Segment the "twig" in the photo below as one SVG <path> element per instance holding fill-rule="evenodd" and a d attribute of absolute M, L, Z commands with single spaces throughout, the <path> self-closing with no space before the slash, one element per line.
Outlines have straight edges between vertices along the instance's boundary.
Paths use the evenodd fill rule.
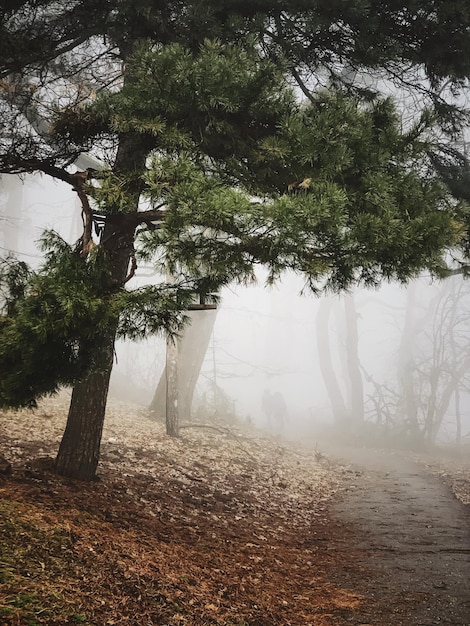
<path fill-rule="evenodd" d="M 199 482 L 205 482 L 205 480 L 201 478 L 197 477 L 194 476 L 188 473 L 183 470 L 177 468 L 177 471 L 184 476 L 191 480 Z"/>

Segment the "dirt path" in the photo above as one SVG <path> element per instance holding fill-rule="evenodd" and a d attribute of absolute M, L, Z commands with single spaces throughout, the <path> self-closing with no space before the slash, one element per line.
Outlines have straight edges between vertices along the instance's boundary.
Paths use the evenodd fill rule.
<path fill-rule="evenodd" d="M 371 610 L 349 611 L 344 612 L 344 624 L 392 626 L 470 626 L 470 508 L 458 501 L 443 481 L 432 475 L 422 466 L 399 454 L 362 449 L 345 448 L 329 450 L 329 458 L 337 460 L 345 467 L 345 487 L 331 507 L 332 516 L 345 524 L 345 533 L 333 549 L 346 552 L 351 549 L 356 552 L 355 565 L 346 566 L 335 575 L 337 581 L 372 601 Z"/>

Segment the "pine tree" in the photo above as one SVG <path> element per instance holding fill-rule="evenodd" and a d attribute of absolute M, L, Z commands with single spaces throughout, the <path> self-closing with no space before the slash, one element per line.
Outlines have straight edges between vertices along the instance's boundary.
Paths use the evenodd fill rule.
<path fill-rule="evenodd" d="M 444 252 L 464 237 L 458 206 L 429 156 L 434 153 L 433 124 L 440 122 L 440 134 L 456 130 L 463 113 L 443 100 L 441 86 L 446 81 L 456 90 L 464 86 L 470 69 L 469 15 L 465 3 L 433 3 L 413 3 L 413 9 L 380 2 L 287 3 L 258 2 L 154 3 L 149 1 L 112 3 L 79 0 L 65 8 L 44 0 L 32 0 L 3 8 L 0 44 L 4 61 L 0 69 L 3 123 L 0 141 L 0 171 L 12 173 L 39 171 L 72 184 L 81 201 L 84 220 L 83 236 L 75 247 L 50 234 L 45 238 L 46 262 L 40 272 L 31 274 L 21 265 L 12 264 L 3 282 L 6 306 L 0 325 L 0 402 L 5 405 L 29 405 L 61 384 L 75 383 L 67 425 L 57 458 L 58 472 L 87 481 L 95 477 L 116 333 L 133 337 L 159 331 L 176 332 L 184 321 L 184 311 L 194 292 L 208 293 L 233 280 L 251 280 L 255 263 L 266 264 L 272 282 L 287 268 L 303 274 L 312 290 L 342 290 L 353 284 L 377 285 L 383 279 L 407 280 L 425 267 L 436 274 L 445 273 Z M 413 84 L 434 111 L 426 111 L 404 132 L 393 103 L 346 80 L 345 68 L 376 68 L 404 83 L 410 80 L 405 64 L 422 74 Z M 129 282 L 141 257 L 173 276 L 173 283 L 132 290 Z M 100 154 L 110 166 L 100 171 L 73 172 L 70 166 L 84 150 Z M 311 89 L 311 76 L 328 77 L 328 90 Z M 40 355 L 47 356 L 48 368 L 38 367 Z M 294 84 L 306 95 L 300 104 Z M 437 55 L 435 43 L 442 41 L 442 51 Z"/>

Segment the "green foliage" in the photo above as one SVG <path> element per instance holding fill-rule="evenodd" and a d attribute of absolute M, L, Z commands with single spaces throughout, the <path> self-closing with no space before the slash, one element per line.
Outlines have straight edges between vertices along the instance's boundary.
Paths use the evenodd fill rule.
<path fill-rule="evenodd" d="M 21 294 L 8 293 L 8 315 L 0 316 L 0 406 L 34 406 L 37 397 L 57 390 L 58 386 L 71 383 L 96 362 L 95 351 L 91 346 L 85 349 L 85 342 L 100 338 L 99 330 L 105 328 L 111 314 L 107 300 L 94 297 L 94 290 L 102 272 L 98 268 L 99 263 L 83 263 L 78 254 L 69 248 L 55 236 L 53 249 L 49 252 L 47 261 L 42 271 L 36 274 L 30 274 L 21 282 Z M 15 274 L 15 266 L 10 264 L 10 274 Z M 17 264 L 19 278 L 22 264 Z"/>
<path fill-rule="evenodd" d="M 98 209 L 108 215 L 112 215 L 129 212 L 130 208 L 135 207 L 135 187 L 140 185 L 142 172 L 131 171 L 124 173 L 116 173 L 110 169 L 106 169 L 100 173 L 100 184 L 96 186 L 89 186 L 88 191 L 93 198 Z"/>
<path fill-rule="evenodd" d="M 170 335 L 177 333 L 185 320 L 183 312 L 198 290 L 211 288 L 207 280 L 183 282 L 131 291 L 117 287 L 110 281 L 105 252 L 99 248 L 86 260 L 55 233 L 49 232 L 44 235 L 42 242 L 46 260 L 42 268 L 35 273 L 26 268 L 25 264 L 9 259 L 2 276 L 4 304 L 3 313 L 0 317 L 0 406 L 14 407 L 35 406 L 38 397 L 56 392 L 60 386 L 72 384 L 92 368 L 100 369 L 100 348 L 111 326 L 118 324 L 118 335 L 139 338 L 151 333 L 165 332 Z"/>
<path fill-rule="evenodd" d="M 254 262 L 263 263 L 270 268 L 269 280 L 274 281 L 287 267 L 301 273 L 315 292 L 325 288 L 337 291 L 358 283 L 375 287 L 383 278 L 404 281 L 426 268 L 439 276 L 445 272 L 444 252 L 459 242 L 463 234 L 456 220 L 457 204 L 451 200 L 447 189 L 429 169 L 427 158 L 426 123 L 403 134 L 400 129 L 398 116 L 390 100 L 380 101 L 364 106 L 342 96 L 324 93 L 304 107 L 295 107 L 279 126 L 277 136 L 261 144 L 256 155 L 277 181 L 264 197 L 252 198 L 250 185 L 230 187 L 209 162 L 181 153 L 177 156 L 155 156 L 145 179 L 147 192 L 152 203 L 166 206 L 165 218 L 160 228 L 143 236 L 142 254 L 148 261 L 156 254 L 162 264 L 173 272 L 181 271 L 189 276 L 208 276 L 222 284 L 234 280 L 251 280 Z M 289 193 L 287 182 L 296 177 L 305 184 Z M 275 185 L 283 187 L 284 193 L 274 193 Z M 282 150 L 272 148 L 281 144 Z"/>
<path fill-rule="evenodd" d="M 266 139 L 274 137 L 282 117 L 296 107 L 293 91 L 288 87 L 282 65 L 260 57 L 250 40 L 236 45 L 225 45 L 218 41 L 206 40 L 195 52 L 180 44 L 153 46 L 150 41 L 141 42 L 127 62 L 125 84 L 119 92 L 104 94 L 74 117 L 67 110 L 59 115 L 55 123 L 56 134 L 63 140 L 85 135 L 99 137 L 101 133 L 133 133 L 148 143 L 149 149 L 167 153 L 192 152 L 213 160 L 220 176 L 225 175 L 229 182 L 251 184 L 254 193 L 260 186 L 260 174 L 258 164 L 260 144 Z M 127 181 L 119 172 L 120 180 L 105 178 L 104 192 L 94 191 L 100 201 L 100 208 L 126 205 L 126 200 L 118 193 L 126 188 Z"/>
<path fill-rule="evenodd" d="M 93 9 L 89 33 L 102 35 L 103 45 L 83 31 L 83 14 L 78 12 L 78 40 L 90 42 L 90 71 L 80 61 L 58 54 L 58 62 L 43 70 L 54 81 L 69 81 L 77 97 L 59 99 L 43 145 L 24 137 L 0 153 L 2 171 L 41 171 L 68 177 L 56 164 L 67 165 L 81 149 L 97 149 L 111 165 L 83 188 L 107 221 L 102 242 L 86 257 L 52 234 L 45 239 L 46 263 L 35 275 L 22 264 L 11 264 L 0 284 L 4 292 L 4 315 L 0 319 L 0 404 L 32 405 L 37 397 L 79 378 L 89 367 L 99 367 L 100 341 L 112 327 L 122 335 L 137 338 L 159 331 L 175 334 L 184 322 L 184 310 L 196 292 L 209 293 L 234 280 L 251 281 L 256 263 L 267 265 L 272 282 L 287 268 L 302 274 L 312 291 L 346 289 L 357 282 L 374 287 L 383 279 L 406 280 L 425 268 L 438 275 L 445 274 L 443 258 L 448 249 L 463 242 L 468 207 L 451 198 L 452 185 L 429 155 L 436 151 L 432 139 L 436 115 L 425 111 L 419 121 L 404 133 L 393 102 L 351 87 L 348 97 L 341 81 L 342 69 L 370 67 L 396 73 L 406 60 L 428 76 L 434 89 L 447 77 L 455 90 L 470 73 L 469 13 L 464 2 L 414 2 L 406 8 L 389 1 L 254 2 L 164 3 L 123 1 L 113 9 L 90 0 L 75 7 Z M 124 271 L 117 271 L 122 250 L 131 250 L 141 197 L 161 214 L 137 228 L 137 253 L 174 281 L 131 290 L 124 287 Z M 330 89 L 309 96 L 301 105 L 292 87 L 292 75 L 298 82 L 310 72 L 331 76 Z M 56 3 L 48 3 L 39 26 L 64 26 L 64 41 L 74 50 L 71 25 Z M 35 36 L 36 53 L 20 57 L 26 68 L 42 56 Z M 428 92 L 435 111 L 447 107 L 440 94 Z M 17 20 L 22 37 L 31 30 L 24 26 L 26 13 Z M 112 75 L 109 84 L 103 74 L 102 56 Z M 453 110 L 446 109 L 445 118 L 457 123 Z M 52 52 L 46 45 L 43 50 L 46 66 Z M 16 31 L 8 14 L 6 31 Z M 96 83 L 93 96 L 80 97 Z M 439 41 L 446 50 L 436 52 Z"/>
<path fill-rule="evenodd" d="M 25 296 L 25 287 L 31 275 L 31 271 L 26 263 L 18 261 L 12 257 L 0 260 L 0 298 L 3 303 L 4 312 L 8 314 L 13 314 L 15 306 L 15 302 Z"/>
<path fill-rule="evenodd" d="M 131 291 L 121 291 L 116 298 L 119 305 L 120 313 L 118 335 L 132 339 L 142 339 L 149 335 L 163 333 L 167 336 L 176 335 L 183 327 L 187 320 L 184 311 L 193 300 L 198 286 L 195 281 L 186 281 L 186 284 L 176 283 L 169 285 L 165 284 L 145 287 Z"/>

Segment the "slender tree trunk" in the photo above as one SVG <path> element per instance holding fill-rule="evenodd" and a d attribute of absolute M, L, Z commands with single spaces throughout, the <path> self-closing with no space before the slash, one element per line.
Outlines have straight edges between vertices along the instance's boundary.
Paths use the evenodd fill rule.
<path fill-rule="evenodd" d="M 167 343 L 166 370 L 166 430 L 168 435 L 174 437 L 179 437 L 179 417 L 178 394 L 178 343 L 176 340 L 168 339 Z"/>
<path fill-rule="evenodd" d="M 458 390 L 461 379 L 469 371 L 470 359 L 465 359 L 458 368 L 454 367 L 451 379 L 441 393 L 439 401 L 432 416 L 426 431 L 428 441 L 434 444 L 451 401 L 453 395 L 455 394 L 457 404 L 458 400 Z"/>
<path fill-rule="evenodd" d="M 346 328 L 346 342 L 347 364 L 348 373 L 350 381 L 351 409 L 353 422 L 357 425 L 364 423 L 364 401 L 363 382 L 359 362 L 358 339 L 357 314 L 353 295 L 346 295 L 344 300 L 345 306 Z"/>
<path fill-rule="evenodd" d="M 468 370 L 468 362 L 466 358 L 459 363 L 458 339 L 455 334 L 457 322 L 459 292 L 456 291 L 456 281 L 452 279 L 446 283 L 439 296 L 439 304 L 435 318 L 435 330 L 433 336 L 433 367 L 428 377 L 430 384 L 430 390 L 428 404 L 428 410 L 424 430 L 425 439 L 434 445 L 454 393 L 458 396 L 458 388 L 462 377 Z M 449 347 L 450 355 L 446 352 Z"/>
<path fill-rule="evenodd" d="M 3 175 L 0 180 L 0 187 L 6 192 L 7 197 L 2 214 L 0 217 L 0 223 L 3 233 L 3 241 L 0 241 L 7 252 L 11 251 L 15 253 L 19 251 L 19 238 L 21 218 L 23 207 L 23 199 L 24 183 L 18 175 Z"/>
<path fill-rule="evenodd" d="M 401 398 L 403 403 L 402 407 L 397 407 L 401 411 L 403 406 L 409 436 L 414 441 L 420 439 L 420 431 L 418 419 L 418 409 L 414 379 L 415 365 L 413 349 L 417 324 L 415 319 L 416 283 L 411 283 L 407 290 L 406 306 L 404 326 L 402 331 L 398 354 L 398 378 Z M 399 415 L 399 420 L 403 419 L 402 415 Z"/>
<path fill-rule="evenodd" d="M 347 409 L 334 369 L 332 360 L 328 326 L 332 303 L 328 299 L 323 299 L 320 303 L 317 319 L 316 329 L 317 333 L 317 343 L 319 355 L 321 373 L 326 387 L 332 408 L 335 422 L 338 425 L 344 425 L 347 420 Z"/>
<path fill-rule="evenodd" d="M 460 403 L 460 394 L 459 383 L 457 382 L 455 386 L 455 393 L 454 397 L 455 401 L 455 409 L 456 427 L 456 431 L 455 442 L 458 447 L 461 445 L 462 433 L 462 421 Z"/>

